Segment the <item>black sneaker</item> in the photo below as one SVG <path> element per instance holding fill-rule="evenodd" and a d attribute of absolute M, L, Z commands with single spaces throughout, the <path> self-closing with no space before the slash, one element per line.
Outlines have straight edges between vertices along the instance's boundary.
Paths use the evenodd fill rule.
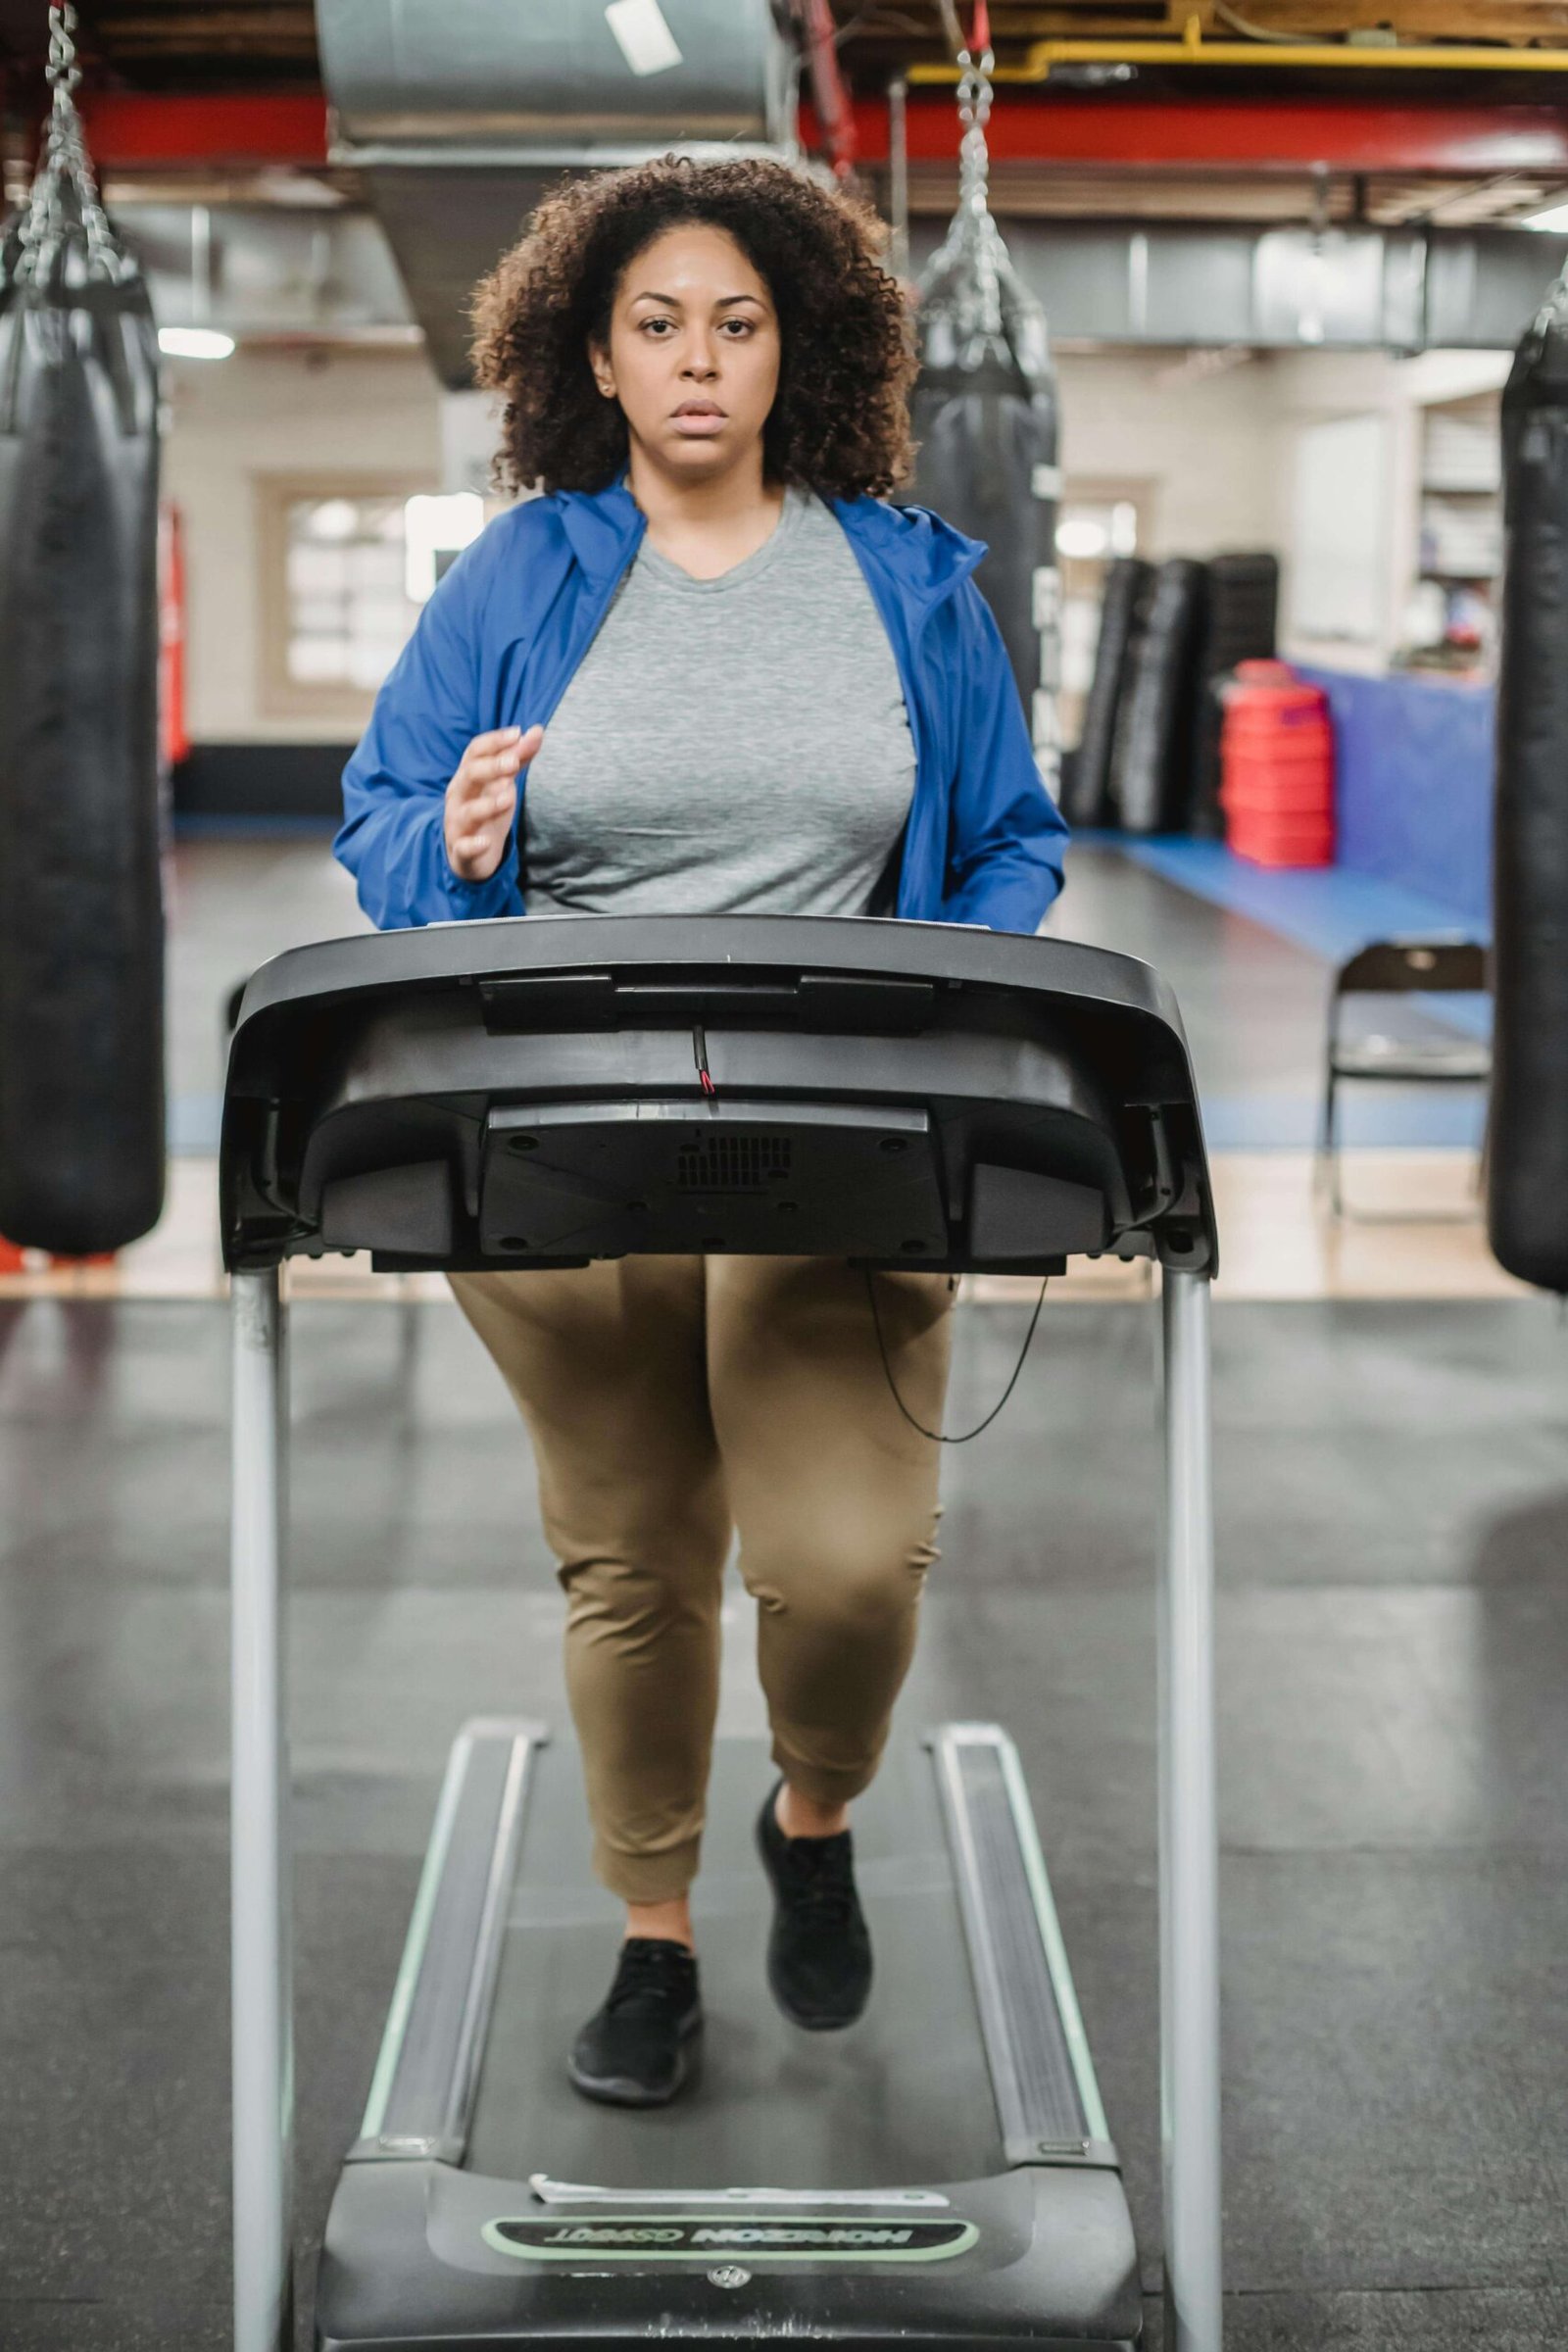
<path fill-rule="evenodd" d="M 662 1938 L 628 1938 L 623 1942 L 614 1981 L 604 2005 L 582 2029 L 567 2059 L 571 2082 L 585 2097 L 623 2106 L 659 2106 L 675 2098 L 690 2073 L 688 2046 L 703 2025 L 696 1956 L 682 1943 Z"/>
<path fill-rule="evenodd" d="M 870 1938 L 854 1883 L 852 1834 L 848 1831 L 826 1838 L 788 1838 L 779 1827 L 775 1810 L 779 1789 L 774 1788 L 756 1825 L 759 1850 L 776 1899 L 767 1954 L 767 1982 L 779 2009 L 794 2023 L 809 2031 L 835 2031 L 855 2023 L 865 2007 L 873 1976 Z"/>

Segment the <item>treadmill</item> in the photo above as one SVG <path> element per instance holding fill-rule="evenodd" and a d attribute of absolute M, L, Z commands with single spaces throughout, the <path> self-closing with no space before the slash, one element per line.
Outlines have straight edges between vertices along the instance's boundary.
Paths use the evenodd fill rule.
<path fill-rule="evenodd" d="M 1207 1303 L 1217 1243 L 1195 1085 L 1175 1001 L 1145 964 L 1081 945 L 956 926 L 854 919 L 667 916 L 462 922 L 308 946 L 264 966 L 245 991 L 228 1066 L 220 1168 L 223 1250 L 233 1280 L 233 2091 L 236 2352 L 292 2352 L 292 2085 L 287 1741 L 281 1665 L 286 1381 L 280 1268 L 288 1256 L 368 1250 L 380 1269 L 530 1269 L 638 1251 L 838 1254 L 872 1265 L 1052 1274 L 1073 1253 L 1153 1256 L 1161 1266 L 1166 1470 L 1159 1583 L 1161 2019 L 1166 2302 L 1169 2352 L 1218 2352 L 1221 2336 L 1217 1937 Z M 844 2034 L 807 2035 L 774 2014 L 760 1972 L 769 1901 L 749 1828 L 770 1775 L 763 1742 L 720 1743 L 695 1907 L 711 2033 L 696 2088 L 653 2112 L 590 2106 L 568 2087 L 564 2053 L 605 1970 L 620 1908 L 592 1883 L 576 1754 L 534 1722 L 476 1719 L 453 1747 L 365 2119 L 333 2198 L 317 2287 L 318 2352 L 604 2348 L 676 2336 L 725 2348 L 791 2335 L 919 2352 L 1026 2343 L 1040 2352 L 1134 2347 L 1143 2331 L 1134 2237 L 1016 1749 L 999 1725 L 954 1722 L 899 1743 L 855 1810 L 858 1872 L 879 1972 L 868 2014 Z"/>

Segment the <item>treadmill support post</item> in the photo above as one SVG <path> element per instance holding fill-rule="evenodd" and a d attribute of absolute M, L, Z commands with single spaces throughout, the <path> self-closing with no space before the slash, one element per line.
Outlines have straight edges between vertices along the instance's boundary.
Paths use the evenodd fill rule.
<path fill-rule="evenodd" d="M 235 2352 L 287 2352 L 293 2341 L 292 2291 L 293 2086 L 290 1855 L 284 1643 L 287 1393 L 284 1319 L 276 1269 L 232 1278 L 231 1688 L 231 1950 Z"/>
<path fill-rule="evenodd" d="M 1214 1686 L 1214 1589 L 1208 1277 L 1165 1269 L 1162 1290 L 1165 1489 L 1159 1589 L 1159 1848 L 1161 2086 L 1167 2352 L 1219 2352 L 1222 2335 L 1217 1812 Z"/>

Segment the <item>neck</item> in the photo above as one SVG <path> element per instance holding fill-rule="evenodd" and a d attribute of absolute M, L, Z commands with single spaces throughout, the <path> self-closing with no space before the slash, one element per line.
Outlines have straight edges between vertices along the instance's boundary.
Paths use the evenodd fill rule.
<path fill-rule="evenodd" d="M 697 480 L 678 477 L 655 463 L 633 442 L 628 465 L 628 488 L 647 518 L 647 539 L 654 549 L 699 579 L 720 576 L 764 544 L 778 521 L 784 495 L 782 488 L 764 481 L 760 443 L 718 477 Z"/>
<path fill-rule="evenodd" d="M 628 488 L 656 536 L 665 530 L 686 533 L 708 529 L 723 532 L 757 518 L 765 510 L 775 514 L 783 494 L 765 483 L 760 441 L 720 474 L 696 479 L 663 467 L 634 441 L 628 456 Z"/>

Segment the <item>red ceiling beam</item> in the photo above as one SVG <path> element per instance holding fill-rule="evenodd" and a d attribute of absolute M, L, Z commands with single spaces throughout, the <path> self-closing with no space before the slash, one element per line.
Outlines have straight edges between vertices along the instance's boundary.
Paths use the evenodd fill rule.
<path fill-rule="evenodd" d="M 1328 100 L 1182 100 L 1020 95 L 1004 90 L 990 121 L 989 143 L 995 161 L 1115 169 L 1300 170 L 1319 165 L 1344 172 L 1424 173 L 1484 176 L 1509 172 L 1568 175 L 1568 106 L 1400 105 Z M 85 110 L 89 146 L 101 169 L 320 167 L 327 155 L 326 107 L 319 95 L 220 96 L 112 92 L 94 96 Z M 907 114 L 910 160 L 951 162 L 957 152 L 956 111 L 946 94 L 911 93 Z M 888 155 L 888 108 L 881 100 L 858 99 L 853 106 L 860 158 L 873 165 Z M 808 106 L 802 110 L 802 137 L 814 149 L 821 145 L 816 120 Z"/>
<path fill-rule="evenodd" d="M 1297 99 L 1190 99 L 1178 101 L 1026 95 L 1002 89 L 987 129 L 994 161 L 1121 169 L 1299 170 L 1319 165 L 1344 172 L 1437 173 L 1484 176 L 1507 172 L 1568 173 L 1568 106 L 1433 105 Z M 956 111 L 951 98 L 911 92 L 906 111 L 910 161 L 954 161 L 957 146 Z M 860 99 L 856 106 L 858 151 L 864 163 L 876 164 L 888 156 L 888 109 L 884 101 Z M 802 133 L 809 146 L 817 142 L 808 110 L 803 110 Z"/>
<path fill-rule="evenodd" d="M 326 105 L 322 96 L 309 94 L 211 95 L 106 92 L 89 96 L 82 102 L 88 147 L 100 172 L 165 168 L 247 169 L 272 166 L 320 167 L 327 156 Z"/>

